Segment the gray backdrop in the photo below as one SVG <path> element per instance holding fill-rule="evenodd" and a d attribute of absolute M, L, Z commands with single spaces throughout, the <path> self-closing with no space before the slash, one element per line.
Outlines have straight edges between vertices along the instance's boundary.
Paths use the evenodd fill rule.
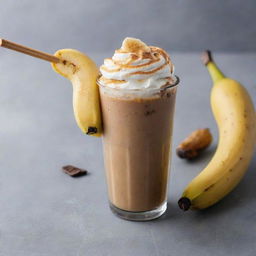
<path fill-rule="evenodd" d="M 126 36 L 138 37 L 153 45 L 157 45 L 172 51 L 199 51 L 206 48 L 221 51 L 256 51 L 256 0 L 213 0 L 209 1 L 205 0 L 116 0 L 53 0 L 35 1 L 31 0 L 7 1 L 2 0 L 0 8 L 0 36 L 37 48 L 52 52 L 60 48 L 73 47 L 87 52 L 110 52 L 119 46 L 122 39 Z"/>
<path fill-rule="evenodd" d="M 218 130 L 211 111 L 209 98 L 212 82 L 205 68 L 200 62 L 199 53 L 177 53 L 173 51 L 198 51 L 204 48 L 221 51 L 256 51 L 254 15 L 256 0 L 240 1 L 189 0 L 165 1 L 130 1 L 96 0 L 92 1 L 52 0 L 0 0 L 0 36 L 49 52 L 68 47 L 76 48 L 89 54 L 98 64 L 102 63 L 103 58 L 112 54 L 114 48 L 119 47 L 122 39 L 127 35 L 139 37 L 149 43 L 161 46 L 169 50 L 181 81 L 177 97 L 173 142 L 173 151 L 184 137 L 195 129 L 201 127 L 210 127 L 214 140 L 212 146 L 195 162 L 187 162 L 180 159 L 173 153 L 172 160 L 170 186 L 168 197 L 169 206 L 166 215 L 156 221 L 145 223 L 128 222 L 117 218 L 108 209 L 101 140 L 83 135 L 75 123 L 72 107 L 72 88 L 68 80 L 53 72 L 49 63 L 4 49 L 0 50 L 0 256 L 178 256 L 188 255 L 193 256 L 256 256 L 256 195 L 255 191 L 256 175 L 255 169 L 256 160 L 255 156 L 244 179 L 232 193 L 219 203 L 205 211 L 181 212 L 177 205 L 177 201 L 186 185 L 210 160 L 218 142 Z M 217 53 L 213 56 L 225 74 L 242 82 L 248 90 L 256 104 L 255 53 L 239 53 Z M 91 174 L 80 179 L 72 179 L 61 172 L 61 165 L 72 164 L 87 169 Z"/>

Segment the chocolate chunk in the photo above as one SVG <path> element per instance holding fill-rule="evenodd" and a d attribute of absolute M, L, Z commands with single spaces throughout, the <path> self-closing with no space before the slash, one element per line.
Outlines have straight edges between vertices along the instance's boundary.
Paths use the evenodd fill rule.
<path fill-rule="evenodd" d="M 148 116 L 153 114 L 157 111 L 153 110 L 149 110 L 145 112 L 145 116 Z"/>
<path fill-rule="evenodd" d="M 65 173 L 73 177 L 78 177 L 86 175 L 88 172 L 87 170 L 81 169 L 77 167 L 70 165 L 65 165 L 67 166 L 63 166 L 62 169 Z"/>

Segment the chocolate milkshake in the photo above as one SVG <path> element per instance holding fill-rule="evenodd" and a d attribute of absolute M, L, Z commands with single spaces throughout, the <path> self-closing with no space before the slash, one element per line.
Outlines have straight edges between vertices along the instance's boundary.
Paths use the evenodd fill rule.
<path fill-rule="evenodd" d="M 160 48 L 147 46 L 138 39 L 126 38 L 120 50 L 116 51 L 112 59 L 106 59 L 101 67 L 102 75 L 99 80 L 100 94 L 103 118 L 104 130 L 103 135 L 104 157 L 110 204 L 112 210 L 121 217 L 132 220 L 148 220 L 161 216 L 166 209 L 166 203 L 169 163 L 176 89 L 175 83 L 177 79 L 173 74 L 173 66 L 167 53 Z"/>

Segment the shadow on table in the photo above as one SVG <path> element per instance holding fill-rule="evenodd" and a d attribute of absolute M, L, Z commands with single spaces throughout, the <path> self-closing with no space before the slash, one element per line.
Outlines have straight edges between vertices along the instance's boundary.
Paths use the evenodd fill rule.
<path fill-rule="evenodd" d="M 212 145 L 208 148 L 200 152 L 200 153 L 199 157 L 198 157 L 194 159 L 189 160 L 185 160 L 183 161 L 187 161 L 188 164 L 198 164 L 203 162 L 207 162 L 206 163 L 210 161 L 212 157 L 216 150 L 217 146 L 217 145 L 213 144 L 215 145 Z"/>

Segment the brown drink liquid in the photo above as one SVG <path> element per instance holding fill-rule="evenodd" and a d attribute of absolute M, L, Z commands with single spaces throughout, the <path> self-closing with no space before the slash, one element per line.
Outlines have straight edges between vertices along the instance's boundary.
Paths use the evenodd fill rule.
<path fill-rule="evenodd" d="M 134 212 L 149 211 L 157 208 L 166 202 L 169 164 L 173 121 L 173 116 L 175 103 L 176 87 L 167 88 L 162 91 L 155 89 L 146 96 L 133 94 L 115 95 L 115 89 L 100 87 L 100 94 L 104 127 L 103 141 L 104 147 L 104 157 L 108 188 L 109 197 L 111 204 L 120 209 Z"/>

